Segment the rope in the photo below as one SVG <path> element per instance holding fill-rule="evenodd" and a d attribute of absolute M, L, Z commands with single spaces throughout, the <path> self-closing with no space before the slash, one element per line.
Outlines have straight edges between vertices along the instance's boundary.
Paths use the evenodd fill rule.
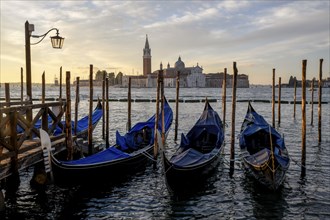
<path fill-rule="evenodd" d="M 165 175 L 173 166 L 172 164 L 166 171 L 165 169 Z"/>
<path fill-rule="evenodd" d="M 279 167 L 278 165 L 276 169 L 271 168 L 268 164 L 267 162 L 267 166 L 272 172 L 274 176 L 275 173 Z M 274 179 L 274 178 L 273 177 L 273 179 Z"/>
<path fill-rule="evenodd" d="M 295 160 L 290 156 L 288 157 L 297 165 L 301 167 L 306 168 L 306 166 L 302 165 L 302 164 Z"/>
<path fill-rule="evenodd" d="M 303 165 L 299 162 L 295 160 L 290 156 L 292 155 L 288 150 L 287 148 L 288 154 L 288 156 L 290 159 L 291 160 L 297 165 L 301 167 L 305 168 L 307 167 Z"/>
<path fill-rule="evenodd" d="M 273 147 L 272 138 L 270 125 L 269 127 L 270 143 L 271 149 L 272 165 L 272 169 L 271 169 L 273 173 L 273 179 L 275 179 L 275 175 L 274 177 L 276 169 L 275 168 L 275 161 Z M 267 165 L 268 167 L 268 164 Z"/>
<path fill-rule="evenodd" d="M 152 155 L 149 154 L 145 151 L 143 151 L 142 154 L 152 161 L 155 162 L 157 162 L 157 160 L 153 159 Z"/>

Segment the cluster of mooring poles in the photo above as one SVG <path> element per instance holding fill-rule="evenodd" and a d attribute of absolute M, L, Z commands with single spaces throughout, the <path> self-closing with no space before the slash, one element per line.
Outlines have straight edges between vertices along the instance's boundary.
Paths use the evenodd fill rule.
<path fill-rule="evenodd" d="M 302 124 L 301 161 L 301 175 L 303 178 L 306 174 L 306 102 L 306 74 L 307 60 L 302 60 L 302 99 L 301 103 L 302 107 Z M 234 62 L 233 67 L 232 102 L 232 122 L 231 138 L 230 161 L 230 175 L 232 176 L 234 172 L 235 150 L 235 121 L 236 101 L 236 97 L 237 71 L 236 62 Z M 321 117 L 322 97 L 322 69 L 323 59 L 320 59 L 319 69 L 318 92 L 318 143 L 321 143 L 321 121 L 322 121 Z M 275 69 L 273 69 L 272 86 L 272 126 L 275 127 Z M 279 77 L 278 88 L 278 126 L 280 126 L 281 116 L 281 77 Z M 314 80 L 313 78 L 311 88 L 312 95 L 311 106 L 311 125 L 313 125 L 313 116 L 314 92 L 313 94 L 314 86 Z M 296 115 L 296 88 L 297 84 L 295 79 L 294 84 L 294 119 Z M 225 125 L 225 99 L 226 101 L 225 92 L 225 88 L 223 91 L 223 110 L 224 114 L 223 119 Z"/>
<path fill-rule="evenodd" d="M 21 146 L 26 139 L 31 139 L 34 133 L 39 134 L 33 127 L 37 120 L 42 117 L 42 129 L 48 132 L 48 117 L 51 116 L 55 123 L 53 127 L 60 125 L 60 119 L 65 111 L 65 133 L 61 136 L 65 136 L 65 143 L 67 151 L 67 160 L 72 159 L 73 153 L 73 141 L 77 136 L 77 129 L 79 97 L 79 77 L 76 78 L 76 86 L 75 90 L 76 96 L 75 101 L 74 136 L 72 136 L 71 119 L 71 102 L 70 71 L 66 71 L 66 98 L 64 103 L 62 99 L 62 67 L 60 68 L 59 93 L 59 97 L 58 102 L 52 103 L 46 103 L 45 72 L 42 75 L 42 91 L 41 104 L 33 105 L 31 96 L 24 102 L 23 95 L 23 68 L 21 68 L 21 90 L 19 102 L 11 102 L 9 83 L 5 83 L 5 102 L 0 104 L 0 161 L 4 158 L 2 151 L 4 147 L 9 150 L 9 157 L 11 160 L 10 173 L 8 176 L 17 184 L 19 183 L 18 168 L 18 156 Z M 301 171 L 302 178 L 306 175 L 306 74 L 307 60 L 302 60 L 302 99 L 301 103 L 302 111 Z M 238 72 L 236 62 L 233 62 L 232 99 L 232 113 L 231 124 L 230 147 L 230 176 L 234 174 L 235 156 L 235 125 L 236 103 L 237 76 Z M 102 106 L 103 110 L 102 131 L 102 138 L 105 139 L 107 149 L 109 146 L 109 79 L 104 72 L 102 86 Z M 158 129 L 159 120 L 164 126 L 164 77 L 161 63 L 157 80 L 156 111 L 155 131 L 159 130 Z M 89 86 L 90 91 L 88 133 L 88 154 L 93 154 L 94 152 L 92 131 L 93 132 L 92 118 L 93 104 L 93 65 L 90 65 Z M 322 121 L 321 116 L 322 108 L 322 69 L 323 59 L 320 59 L 319 68 L 318 93 L 318 143 L 321 143 L 321 125 Z M 175 129 L 174 140 L 177 141 L 179 102 L 180 72 L 177 72 L 176 87 Z M 222 84 L 222 100 L 223 122 L 224 128 L 226 124 L 226 82 L 227 68 L 225 68 Z M 272 82 L 272 126 L 275 127 L 275 69 L 273 69 Z M 131 129 L 131 78 L 129 78 L 127 104 L 128 102 L 128 113 L 127 130 Z M 279 77 L 278 86 L 278 126 L 280 126 L 281 118 L 281 77 Z M 311 108 L 311 125 L 313 125 L 314 83 L 314 77 L 310 88 L 312 93 Z M 154 143 L 154 159 L 157 160 L 158 150 L 158 141 L 157 132 L 155 132 Z M 295 79 L 294 84 L 294 106 L 293 117 L 295 120 L 296 114 L 296 91 L 297 83 Z M 19 123 L 26 131 L 19 139 L 16 128 Z M 27 114 L 32 110 L 37 108 L 41 109 L 34 119 Z M 165 127 L 162 126 L 161 136 L 162 146 L 165 146 Z M 3 210 L 4 202 L 2 191 L 0 189 L 0 211 Z M 40 174 L 36 173 L 33 178 L 39 180 L 39 184 L 44 184 L 46 178 L 35 177 Z M 48 107 L 58 107 L 62 110 L 56 115 Z M 26 119 L 18 113 L 23 111 L 27 113 Z M 162 109 L 161 120 L 159 117 L 159 109 Z M 10 137 L 8 141 L 2 141 L 6 137 Z M 32 85 L 27 85 L 28 89 Z M 33 149 L 32 145 L 29 149 Z M 18 107 L 13 105 L 20 105 Z"/>

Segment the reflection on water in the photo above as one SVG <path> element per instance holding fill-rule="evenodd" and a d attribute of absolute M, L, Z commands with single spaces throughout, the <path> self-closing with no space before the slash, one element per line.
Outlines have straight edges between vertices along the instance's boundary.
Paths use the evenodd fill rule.
<path fill-rule="evenodd" d="M 217 168 L 216 172 L 204 184 L 194 192 L 173 195 L 167 190 L 161 164 L 158 159 L 156 170 L 149 164 L 144 171 L 113 184 L 105 181 L 111 177 L 104 173 L 104 180 L 97 180 L 94 185 L 82 186 L 48 185 L 44 191 L 32 188 L 29 182 L 32 177 L 33 168 L 22 171 L 20 176 L 21 182 L 17 191 L 3 190 L 6 198 L 6 209 L 4 215 L 0 219 L 150 219 L 192 219 L 196 218 L 205 219 L 330 219 L 330 104 L 322 105 L 322 143 L 317 145 L 317 111 L 314 105 L 314 127 L 307 124 L 307 145 L 306 175 L 305 179 L 300 179 L 301 139 L 301 105 L 297 105 L 296 119 L 293 119 L 293 104 L 281 104 L 281 123 L 278 129 L 284 136 L 292 161 L 282 187 L 277 192 L 270 192 L 259 186 L 253 179 L 247 178 L 244 172 L 240 169 L 238 160 L 235 164 L 235 171 L 233 177 L 229 176 L 230 128 L 231 108 L 230 98 L 232 92 L 227 89 L 227 125 L 225 139 L 226 143 L 224 160 Z M 182 132 L 186 133 L 195 123 L 204 107 L 204 103 L 180 103 L 178 138 Z M 127 103 L 121 102 L 110 102 L 110 143 L 115 141 L 115 131 L 125 132 L 127 117 Z M 221 89 L 180 89 L 181 97 L 218 99 L 218 102 L 210 103 L 222 118 L 221 104 Z M 254 88 L 252 89 L 237 89 L 237 100 L 260 99 L 271 100 L 272 88 Z M 155 103 L 137 103 L 132 103 L 132 124 L 145 119 L 155 112 Z M 236 109 L 235 137 L 237 137 L 244 116 L 247 108 L 247 102 L 238 102 Z M 257 102 L 252 105 L 267 121 L 271 123 L 271 103 L 261 103 Z M 132 98 L 155 98 L 155 89 L 132 89 Z M 172 155 L 179 142 L 174 142 L 174 127 L 173 125 L 167 140 L 166 155 Z M 81 93 L 87 98 L 82 100 L 79 105 L 79 116 L 83 116 L 88 112 L 88 97 L 89 91 L 81 89 Z M 110 89 L 110 98 L 125 98 L 127 94 L 127 89 Z M 282 100 L 293 101 L 293 89 L 284 88 L 282 92 Z M 100 123 L 94 133 L 94 142 L 102 142 L 102 126 Z M 323 89 L 323 101 L 330 102 L 330 89 Z M 165 89 L 167 98 L 175 99 L 175 89 Z M 47 96 L 57 97 L 59 92 L 51 89 L 47 90 Z M 310 105 L 306 105 L 306 112 L 307 122 L 310 122 Z M 100 88 L 95 88 L 94 97 L 102 95 Z M 235 142 L 236 160 L 239 153 L 237 138 Z M 35 96 L 41 95 L 41 91 L 34 91 Z M 301 94 L 298 89 L 297 100 L 301 99 Z M 175 110 L 175 103 L 171 102 L 171 107 Z M 308 100 L 311 94 L 307 93 Z"/>
<path fill-rule="evenodd" d="M 290 190 L 284 186 L 282 186 L 275 192 L 264 187 L 263 187 L 252 178 L 246 177 L 243 182 L 243 187 L 245 191 L 251 195 L 252 204 L 254 217 L 257 219 L 282 219 L 285 217 L 284 215 L 288 206 L 286 200 Z"/>

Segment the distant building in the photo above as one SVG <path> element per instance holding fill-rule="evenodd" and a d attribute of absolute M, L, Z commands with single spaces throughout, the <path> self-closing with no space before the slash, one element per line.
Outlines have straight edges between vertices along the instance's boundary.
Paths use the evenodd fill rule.
<path fill-rule="evenodd" d="M 205 76 L 203 73 L 203 68 L 198 65 L 194 67 L 185 67 L 185 63 L 182 61 L 180 55 L 178 59 L 175 63 L 174 67 L 171 67 L 169 63 L 167 64 L 167 68 L 163 70 L 164 78 L 164 83 L 165 87 L 175 87 L 176 85 L 176 81 L 177 73 L 180 72 L 180 86 L 183 87 L 205 87 Z M 152 73 L 157 76 L 160 70 L 157 70 Z M 150 80 L 154 80 L 157 78 L 155 77 L 151 77 Z M 148 83 L 153 85 L 155 83 Z"/>
<path fill-rule="evenodd" d="M 130 75 L 132 76 L 123 76 L 122 79 L 122 86 L 124 87 L 128 87 L 129 79 L 130 77 L 131 79 L 131 86 L 134 87 L 139 87 L 144 88 L 142 87 L 147 87 L 147 77 L 143 75 L 138 75 L 140 76 L 134 75 Z"/>
<path fill-rule="evenodd" d="M 323 81 L 323 87 L 328 88 L 330 88 L 330 77 L 329 77 Z"/>
<path fill-rule="evenodd" d="M 151 50 L 149 46 L 148 37 L 146 34 L 146 39 L 145 46 L 143 50 L 143 76 L 148 76 L 146 75 L 151 73 Z"/>
<path fill-rule="evenodd" d="M 222 72 L 220 73 L 215 73 L 205 74 L 206 78 L 206 86 L 204 87 L 222 87 L 224 82 L 224 73 Z M 247 75 L 243 74 L 238 74 L 237 77 L 237 88 L 249 88 L 249 80 Z M 226 75 L 226 86 L 227 88 L 231 88 L 233 83 L 233 75 L 227 74 Z"/>
<path fill-rule="evenodd" d="M 290 76 L 288 84 L 283 84 L 280 86 L 292 88 L 294 87 L 294 83 L 296 82 L 296 87 L 302 87 L 302 80 L 298 80 L 296 77 Z M 325 79 L 322 79 L 322 86 L 325 87 L 330 87 L 330 77 L 329 77 Z M 306 87 L 311 87 L 312 81 L 313 80 L 306 80 Z M 315 88 L 318 87 L 318 79 L 314 79 L 314 86 Z"/>
<path fill-rule="evenodd" d="M 180 56 L 172 68 L 168 62 L 167 67 L 163 69 L 164 79 L 164 87 L 176 87 L 176 82 L 177 74 L 180 73 L 180 87 L 196 88 L 211 87 L 218 87 L 222 86 L 223 80 L 223 73 L 204 74 L 203 69 L 197 62 L 197 66 L 186 67 Z M 122 86 L 127 88 L 128 84 L 129 76 L 131 79 L 131 87 L 145 87 L 152 88 L 157 86 L 157 77 L 160 70 L 151 71 L 151 51 L 148 40 L 148 36 L 146 36 L 145 46 L 143 50 L 143 75 L 135 76 L 137 75 L 128 75 L 122 76 Z M 244 74 L 240 74 L 237 78 L 237 87 L 245 88 L 249 88 L 249 83 L 248 76 Z M 227 74 L 227 87 L 232 87 L 232 76 Z"/>

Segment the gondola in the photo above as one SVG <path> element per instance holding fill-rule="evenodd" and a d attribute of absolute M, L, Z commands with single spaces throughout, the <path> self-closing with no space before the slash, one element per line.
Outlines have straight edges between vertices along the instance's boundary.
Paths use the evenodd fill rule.
<path fill-rule="evenodd" d="M 181 134 L 181 141 L 179 147 L 170 159 L 167 159 L 165 152 L 162 152 L 162 158 L 166 181 L 169 191 L 176 192 L 199 185 L 200 186 L 215 169 L 219 163 L 224 144 L 224 135 L 222 122 L 217 112 L 213 110 L 208 101 L 206 100 L 204 109 L 202 114 L 195 124 L 187 134 L 188 135 Z"/>
<path fill-rule="evenodd" d="M 76 134 L 74 133 L 75 131 L 75 125 L 74 121 L 71 121 L 72 133 L 74 135 L 81 138 L 86 138 L 88 133 L 89 115 L 87 115 L 77 121 L 77 125 Z M 102 105 L 100 101 L 98 101 L 97 105 L 92 113 L 92 127 L 94 131 L 94 129 L 102 117 L 103 115 L 103 110 Z M 57 136 L 65 132 L 65 131 L 62 130 L 65 129 L 66 124 L 65 120 L 60 122 L 62 125 L 63 129 L 59 126 L 57 125 L 52 133 L 53 136 Z M 42 120 L 40 119 L 35 123 L 34 128 L 38 130 L 42 127 Z M 48 123 L 49 129 L 51 129 L 53 121 L 53 120 L 49 115 L 48 119 Z M 23 133 L 24 129 L 20 126 L 18 124 L 17 129 L 17 133 Z"/>
<path fill-rule="evenodd" d="M 73 121 L 71 121 L 72 133 L 74 135 L 81 138 L 86 138 L 88 133 L 89 119 L 89 115 L 86 116 L 82 118 L 77 121 L 77 125 L 76 134 L 74 133 L 75 131 L 75 122 Z M 103 115 L 103 110 L 102 105 L 100 99 L 97 104 L 97 105 L 92 113 L 92 129 L 94 130 Z M 53 135 L 56 136 L 63 133 L 62 129 L 61 129 L 58 125 L 54 131 Z M 62 123 L 65 129 L 65 121 L 64 121 L 60 123 Z"/>
<path fill-rule="evenodd" d="M 59 177 L 69 181 L 78 181 L 81 183 L 85 183 L 97 179 L 112 180 L 114 181 L 118 178 L 126 176 L 144 167 L 148 161 L 152 160 L 154 140 L 155 115 L 146 121 L 135 124 L 124 136 L 120 135 L 118 131 L 116 131 L 116 143 L 108 148 L 89 156 L 77 160 L 65 161 L 61 161 L 55 158 L 54 154 L 51 154 L 52 165 L 54 174 L 54 177 Z M 167 136 L 169 130 L 173 119 L 173 112 L 167 101 L 165 101 L 164 106 L 165 130 Z M 161 120 L 159 120 L 159 130 L 161 130 Z M 161 118 L 161 113 L 159 115 Z"/>
<path fill-rule="evenodd" d="M 243 166 L 249 175 L 254 177 L 259 182 L 263 185 L 272 190 L 277 190 L 283 181 L 290 164 L 290 158 L 283 138 L 276 130 L 267 123 L 265 119 L 254 110 L 250 102 L 249 103 L 246 115 L 241 127 L 239 138 L 239 145 L 240 147 Z"/>

